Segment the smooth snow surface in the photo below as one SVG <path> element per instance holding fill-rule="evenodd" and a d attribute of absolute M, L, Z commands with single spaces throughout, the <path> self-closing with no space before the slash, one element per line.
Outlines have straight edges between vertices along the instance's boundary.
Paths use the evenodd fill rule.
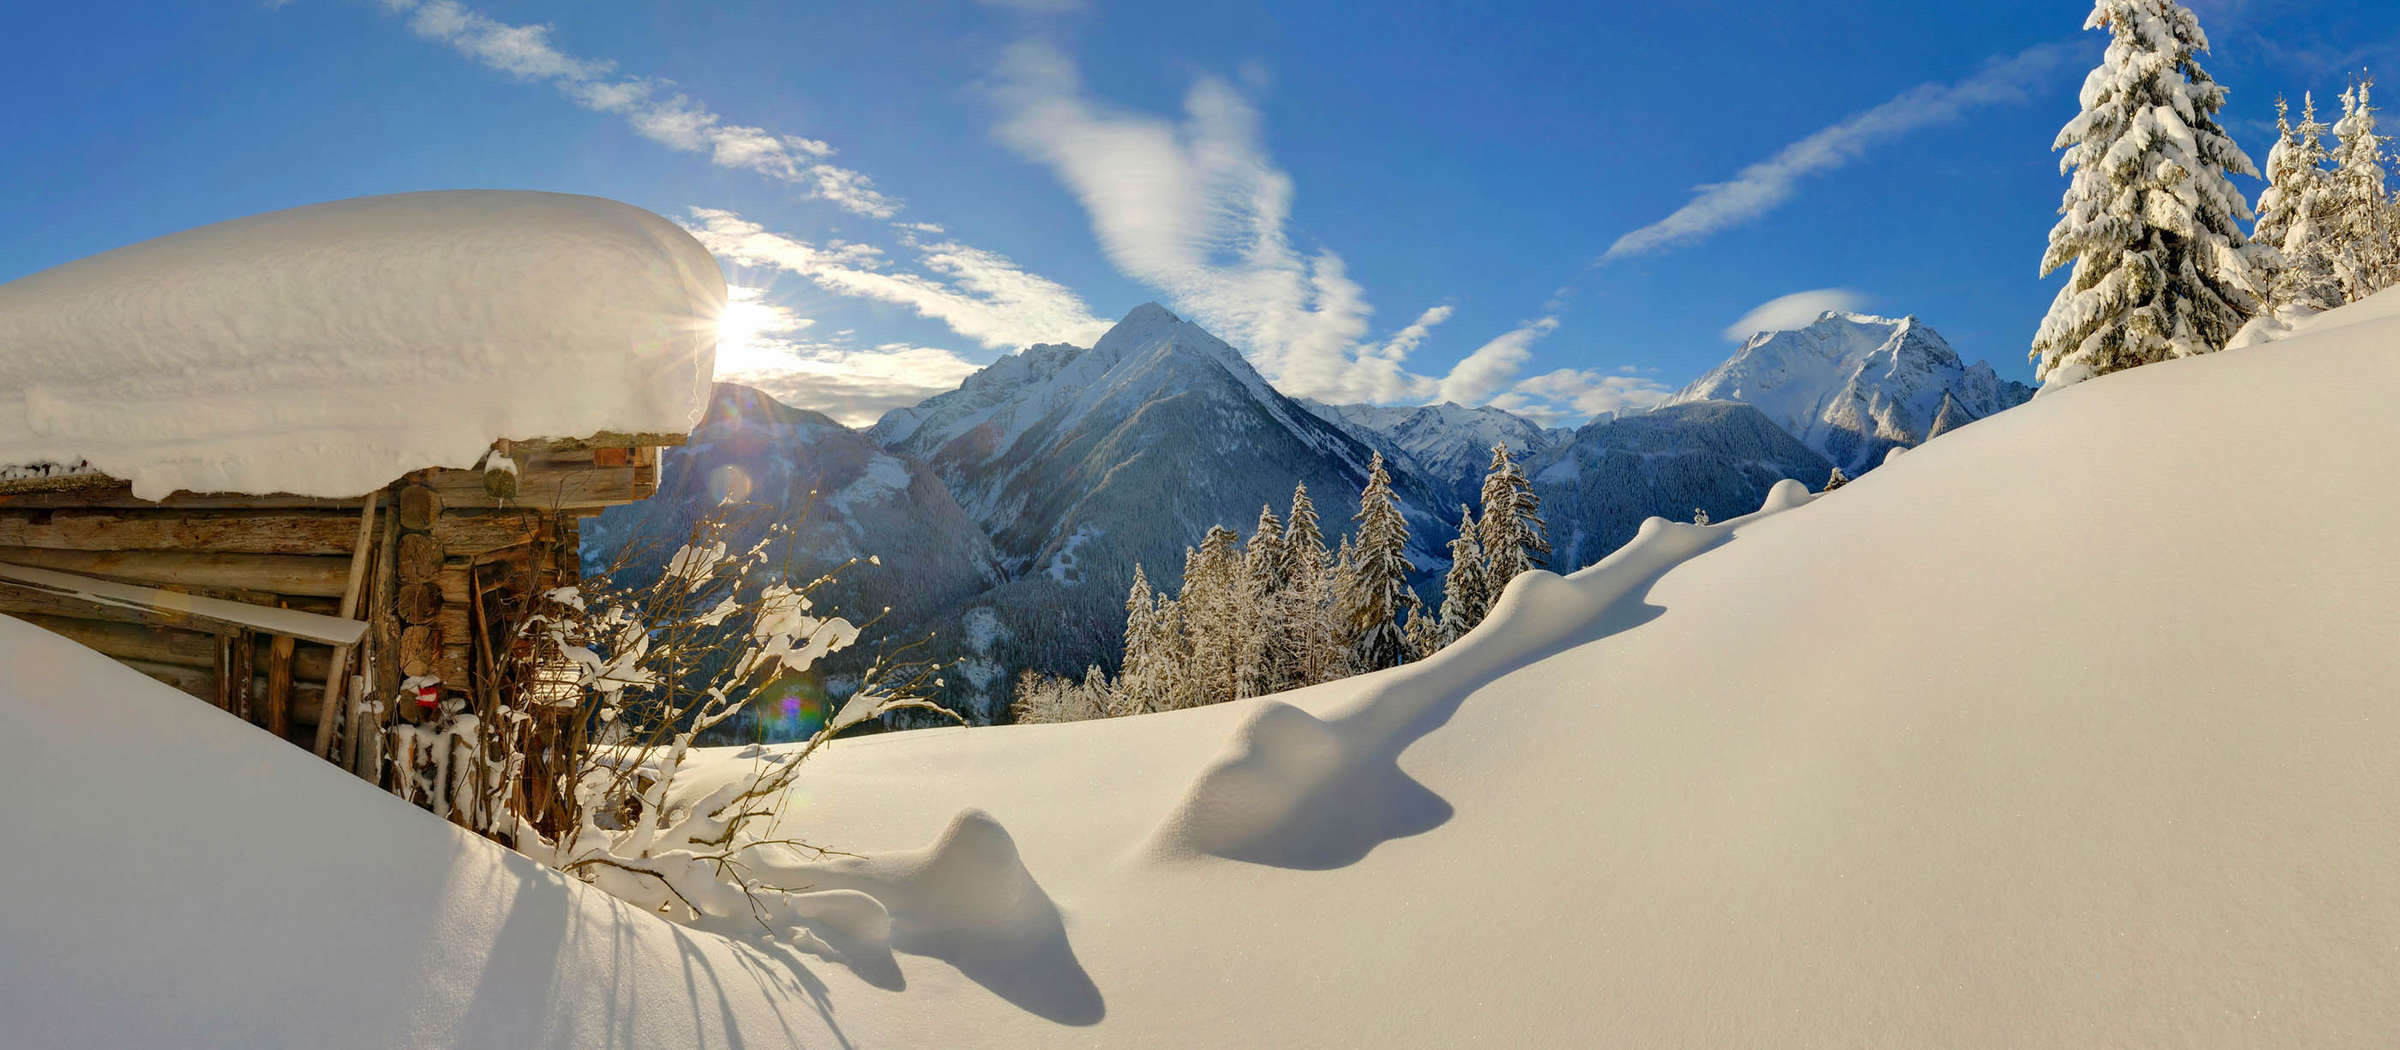
<path fill-rule="evenodd" d="M 1064 725 L 921 731 L 837 742 L 802 774 L 784 830 L 863 856 L 821 865 L 806 953 L 776 955 L 639 916 L 419 815 L 214 710 L 21 626 L 0 620 L 0 842 L 0 1044 L 15 1046 L 409 1046 L 1200 1047 L 2379 1046 L 2400 1030 L 2400 708 L 2400 492 L 2385 481 L 2400 448 L 2400 317 L 2314 327 L 2267 348 L 2186 359 L 2100 377 L 1948 435 L 1825 497 L 1778 485 L 1761 514 L 1707 527 L 1652 520 L 1626 548 L 1573 577 L 1523 576 L 1473 636 L 1423 664 L 1289 694 L 1161 715 Z M 681 790 L 693 797 L 746 761 L 728 749 Z"/>
<path fill-rule="evenodd" d="M 136 496 L 153 499 L 177 490 L 353 496 L 425 466 L 470 467 L 495 438 L 584 437 L 603 430 L 686 433 L 699 419 L 709 391 L 724 284 L 712 256 L 675 224 L 638 208 L 600 198 L 518 191 L 445 191 L 346 200 L 237 219 L 114 250 L 0 285 L 0 466 L 79 462 L 132 483 Z"/>

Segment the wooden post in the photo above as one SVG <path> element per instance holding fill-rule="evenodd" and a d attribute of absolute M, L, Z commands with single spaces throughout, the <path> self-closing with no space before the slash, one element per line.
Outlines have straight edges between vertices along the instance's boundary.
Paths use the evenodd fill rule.
<path fill-rule="evenodd" d="M 330 758 L 336 725 L 346 710 L 342 703 L 346 690 L 349 647 L 336 647 L 323 690 L 323 699 L 313 749 L 320 758 Z M 349 573 L 339 612 L 342 618 L 355 618 L 361 594 L 372 540 L 372 529 L 381 493 L 369 493 L 364 502 L 355 540 Z"/>
<path fill-rule="evenodd" d="M 247 630 L 238 630 L 232 634 L 233 654 L 229 665 L 231 684 L 231 712 L 247 721 L 255 721 L 255 714 L 251 701 L 253 692 L 252 679 L 255 673 L 256 646 L 253 633 Z"/>
<path fill-rule="evenodd" d="M 289 738 L 290 733 L 290 715 L 293 687 L 293 658 L 297 640 L 288 635 L 271 635 L 267 689 L 264 701 L 265 724 L 268 731 L 279 737 Z"/>

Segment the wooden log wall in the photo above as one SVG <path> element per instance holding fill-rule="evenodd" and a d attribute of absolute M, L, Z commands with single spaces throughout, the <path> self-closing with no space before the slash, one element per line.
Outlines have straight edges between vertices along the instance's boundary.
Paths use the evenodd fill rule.
<path fill-rule="evenodd" d="M 438 676 L 445 692 L 474 696 L 477 673 L 499 664 L 495 654 L 478 653 L 477 582 L 520 573 L 521 586 L 550 586 L 573 577 L 577 517 L 647 496 L 656 486 L 656 450 L 568 443 L 520 443 L 507 451 L 517 468 L 505 499 L 480 470 L 426 470 L 405 477 L 384 492 L 358 615 L 370 623 L 368 646 L 377 651 L 373 687 L 381 697 L 395 697 L 404 675 Z M 156 502 L 136 500 L 119 484 L 0 494 L 0 560 L 186 592 L 336 615 L 350 580 L 364 499 L 178 494 Z M 115 608 L 0 585 L 0 611 L 75 640 L 170 686 L 230 709 L 306 747 L 313 741 L 334 653 L 329 646 L 247 632 L 217 633 L 164 611 Z M 385 717 L 419 717 L 403 703 Z"/>

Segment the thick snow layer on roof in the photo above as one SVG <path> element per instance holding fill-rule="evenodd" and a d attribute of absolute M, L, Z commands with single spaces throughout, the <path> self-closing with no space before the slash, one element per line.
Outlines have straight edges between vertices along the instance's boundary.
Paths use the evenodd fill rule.
<path fill-rule="evenodd" d="M 1303 691 L 1189 711 L 1082 724 L 918 731 L 836 742 L 803 771 L 781 831 L 864 856 L 826 861 L 816 887 L 843 897 L 819 933 L 842 954 L 781 952 L 668 926 L 420 814 L 226 715 L 15 622 L 0 625 L 0 999 L 0 1046 L 162 1046 L 1448 1047 L 1457 1046 L 2381 1046 L 2400 1028 L 2399 871 L 2400 492 L 2385 481 L 2400 446 L 2400 316 L 2304 331 L 2274 345 L 2109 374 L 1949 434 L 1826 497 L 1780 486 L 1765 513 L 1706 527 L 1652 520 L 1632 544 L 1582 573 L 1521 577 L 1482 628 L 1431 661 Z"/>
<path fill-rule="evenodd" d="M 88 463 L 151 499 L 181 490 L 348 496 L 372 490 L 415 468 L 471 466 L 494 438 L 581 437 L 606 431 L 684 433 L 697 423 L 709 390 L 724 282 L 710 253 L 672 222 L 632 206 L 593 197 L 520 191 L 442 191 L 345 200 L 237 219 L 113 250 L 0 285 L 0 465 Z"/>

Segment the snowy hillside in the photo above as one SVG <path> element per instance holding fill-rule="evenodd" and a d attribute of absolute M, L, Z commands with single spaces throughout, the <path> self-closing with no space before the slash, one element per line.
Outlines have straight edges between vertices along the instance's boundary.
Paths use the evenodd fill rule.
<path fill-rule="evenodd" d="M 1668 399 L 1666 405 L 1712 400 L 1742 401 L 1759 407 L 1770 419 L 1849 474 L 1856 475 L 1880 463 L 1886 449 L 1914 446 L 1938 434 L 2022 403 L 2032 396 L 2032 388 L 1999 378 L 1987 362 L 1967 365 L 1938 333 L 1913 317 L 1896 319 L 1829 311 L 1804 328 L 1755 334 L 1731 357 Z"/>
<path fill-rule="evenodd" d="M 0 876 L 0 1020 L 11 1047 L 154 1046 L 1281 1046 L 2377 1046 L 2398 1030 L 2400 749 L 2400 495 L 2380 481 L 2400 451 L 2400 322 L 2390 293 L 2273 346 L 2152 365 L 2098 378 L 1945 437 L 1826 497 L 1781 484 L 1763 514 L 1708 527 L 1653 522 L 1606 562 L 1568 577 L 1521 576 L 1483 627 L 1429 661 L 1300 692 L 1166 714 L 1062 725 L 924 731 L 839 742 L 805 768 L 783 830 L 862 855 L 816 862 L 809 952 L 677 929 L 449 828 L 228 717 L 50 636 L 1 619 L 0 838 L 21 848 Z"/>

